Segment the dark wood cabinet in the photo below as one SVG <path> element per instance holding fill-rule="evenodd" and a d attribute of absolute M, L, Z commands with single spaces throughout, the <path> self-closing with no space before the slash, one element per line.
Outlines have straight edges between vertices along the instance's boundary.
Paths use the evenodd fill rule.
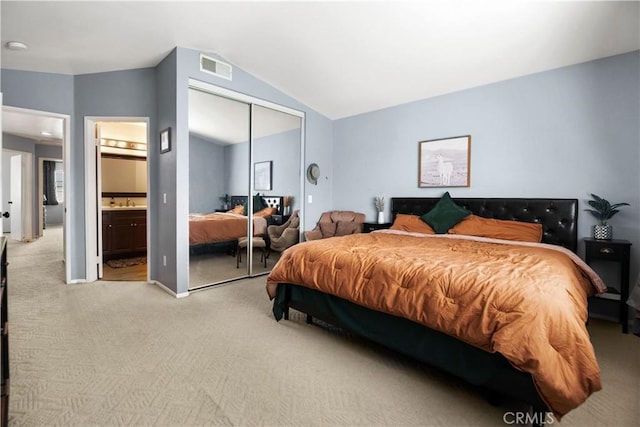
<path fill-rule="evenodd" d="M 103 259 L 110 259 L 142 255 L 146 253 L 147 238 L 146 229 L 146 210 L 124 210 L 106 211 L 102 211 L 103 225 L 102 227 L 103 233 L 102 239 L 103 243 Z"/>
<path fill-rule="evenodd" d="M 626 302 L 629 295 L 629 284 L 630 252 L 631 242 L 624 240 L 600 240 L 585 238 L 585 262 L 590 265 L 595 261 L 607 261 L 619 264 L 620 281 L 617 287 L 608 287 L 607 292 L 603 294 L 597 295 L 590 299 L 590 308 L 608 301 L 618 305 L 618 319 L 622 326 L 623 333 L 628 333 L 628 310 Z M 596 317 L 593 313 L 589 313 Z"/>
<path fill-rule="evenodd" d="M 372 231 L 384 229 L 387 229 L 391 227 L 392 223 L 380 223 L 368 222 L 364 222 L 362 232 L 364 233 L 368 233 Z"/>
<path fill-rule="evenodd" d="M 290 216 L 291 215 L 273 214 L 267 222 L 270 225 L 281 225 L 285 223 L 289 220 Z"/>
<path fill-rule="evenodd" d="M 112 235 L 111 231 L 112 227 L 111 220 L 112 216 L 111 216 L 110 212 L 104 211 L 102 213 L 102 238 L 103 256 L 110 254 L 113 246 L 112 241 Z"/>

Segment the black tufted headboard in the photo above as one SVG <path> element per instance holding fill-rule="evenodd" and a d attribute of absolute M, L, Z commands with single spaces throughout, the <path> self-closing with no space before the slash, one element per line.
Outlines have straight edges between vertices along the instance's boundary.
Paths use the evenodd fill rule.
<path fill-rule="evenodd" d="M 279 211 L 276 213 L 282 214 L 283 202 L 283 196 L 262 196 L 263 201 L 267 206 L 276 208 Z M 230 196 L 230 203 L 231 209 L 237 205 L 243 205 L 247 206 L 248 200 L 248 196 Z"/>
<path fill-rule="evenodd" d="M 456 203 L 470 211 L 474 214 L 482 217 L 540 223 L 543 227 L 543 233 L 542 242 L 563 246 L 575 252 L 577 248 L 577 225 L 578 199 L 539 199 L 517 198 L 452 198 Z M 398 213 L 420 215 L 427 213 L 441 198 L 391 198 L 391 208 L 393 219 Z"/>
<path fill-rule="evenodd" d="M 246 205 L 247 201 L 247 196 L 239 196 L 235 195 L 237 196 L 231 196 L 230 199 L 230 207 L 232 208 L 238 205 Z"/>
<path fill-rule="evenodd" d="M 262 198 L 264 203 L 269 207 L 276 208 L 277 210 L 277 214 L 282 214 L 284 206 L 283 196 L 263 196 Z"/>

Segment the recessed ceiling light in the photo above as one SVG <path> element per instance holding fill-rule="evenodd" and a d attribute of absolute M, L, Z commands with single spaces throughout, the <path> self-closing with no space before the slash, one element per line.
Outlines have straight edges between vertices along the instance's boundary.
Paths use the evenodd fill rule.
<path fill-rule="evenodd" d="M 6 47 L 11 50 L 22 51 L 20 50 L 25 50 L 27 49 L 27 45 L 25 43 L 17 41 L 10 41 L 6 43 Z"/>
<path fill-rule="evenodd" d="M 42 131 L 39 133 L 43 136 L 49 137 L 53 135 L 52 133 L 46 131 Z"/>

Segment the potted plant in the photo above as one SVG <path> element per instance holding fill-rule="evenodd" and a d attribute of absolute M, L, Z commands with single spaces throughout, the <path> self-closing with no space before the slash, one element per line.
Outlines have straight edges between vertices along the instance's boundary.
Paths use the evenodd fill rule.
<path fill-rule="evenodd" d="M 223 196 L 220 196 L 220 200 L 223 202 L 223 208 L 224 210 L 228 210 L 229 208 L 230 197 L 229 195 L 225 193 Z"/>
<path fill-rule="evenodd" d="M 591 195 L 592 199 L 587 202 L 593 209 L 584 209 L 591 214 L 601 222 L 593 227 L 593 236 L 595 239 L 608 240 L 612 239 L 612 227 L 607 221 L 620 211 L 617 209 L 622 206 L 629 206 L 629 204 L 624 202 L 612 204 L 608 201 L 592 193 Z"/>
<path fill-rule="evenodd" d="M 384 220 L 384 208 L 385 204 L 384 197 L 375 197 L 374 200 L 374 204 L 378 213 L 378 223 L 382 224 L 382 223 L 386 222 Z"/>

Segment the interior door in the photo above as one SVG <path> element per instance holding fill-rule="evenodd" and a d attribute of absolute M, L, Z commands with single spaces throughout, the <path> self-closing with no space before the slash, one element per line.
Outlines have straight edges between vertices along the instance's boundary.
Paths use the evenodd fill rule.
<path fill-rule="evenodd" d="M 10 215 L 11 239 L 15 240 L 22 241 L 24 237 L 23 233 L 22 220 L 22 155 L 12 155 L 10 163 L 10 174 L 11 178 L 10 191 Z"/>
<path fill-rule="evenodd" d="M 95 146 L 96 182 L 96 204 L 97 238 L 96 244 L 97 264 L 97 275 L 98 279 L 102 279 L 104 274 L 103 263 L 103 230 L 103 218 L 101 206 L 102 204 L 102 156 L 100 140 L 101 142 L 101 135 L 100 124 L 95 124 Z M 109 229 L 113 224 L 108 224 Z"/>

